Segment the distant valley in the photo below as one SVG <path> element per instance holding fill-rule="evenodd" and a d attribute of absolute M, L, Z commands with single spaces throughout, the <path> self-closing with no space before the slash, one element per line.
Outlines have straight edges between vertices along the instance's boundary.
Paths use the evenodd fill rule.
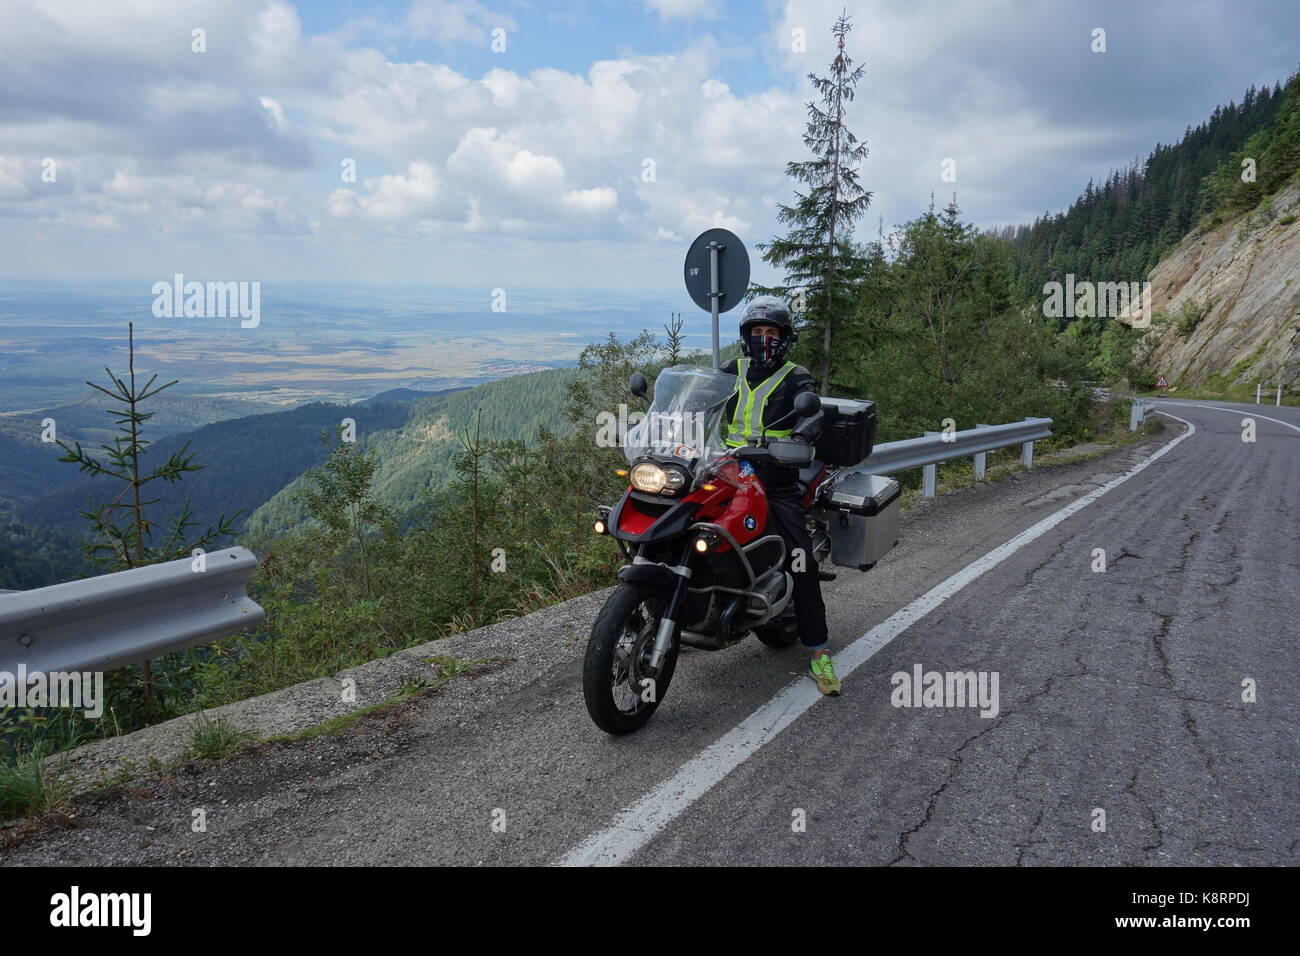
<path fill-rule="evenodd" d="M 301 520 L 293 497 L 305 472 L 321 463 L 328 451 L 322 440 L 348 418 L 355 420 L 358 446 L 377 456 L 376 493 L 400 513 L 451 478 L 461 432 L 476 426 L 494 437 L 528 437 L 539 426 L 563 430 L 564 392 L 580 349 L 612 332 L 629 337 L 646 328 L 657 330 L 686 295 L 521 291 L 511 295 L 507 312 L 494 312 L 484 291 L 341 285 L 264 284 L 259 326 L 243 329 L 235 318 L 155 318 L 147 280 L 58 283 L 0 279 L 0 587 L 35 587 L 87 571 L 76 545 L 88 526 L 80 511 L 115 492 L 112 481 L 88 479 L 42 434 L 95 448 L 115 437 L 109 399 L 85 383 L 107 384 L 105 369 L 127 376 L 127 322 L 134 322 L 137 381 L 178 382 L 147 403 L 148 458 L 155 462 L 186 448 L 204 468 L 175 485 L 162 485 L 156 514 L 177 513 L 188 500 L 201 527 L 240 511 L 239 528 L 272 535 Z M 708 317 L 696 310 L 686 339 L 693 345 L 708 342 Z"/>

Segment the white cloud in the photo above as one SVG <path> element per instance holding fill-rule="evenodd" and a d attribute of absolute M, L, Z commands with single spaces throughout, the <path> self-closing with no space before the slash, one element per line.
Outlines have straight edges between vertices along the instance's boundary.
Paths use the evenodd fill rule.
<path fill-rule="evenodd" d="M 617 205 L 618 199 L 617 191 L 609 187 L 598 187 L 585 190 L 568 190 L 561 197 L 562 205 L 577 211 L 584 216 L 607 214 L 613 211 Z"/>
<path fill-rule="evenodd" d="M 406 17 L 406 25 L 415 38 L 431 38 L 443 43 L 488 43 L 491 30 L 499 27 L 511 31 L 517 30 L 517 23 L 512 17 L 495 12 L 472 0 L 414 0 Z"/>
<path fill-rule="evenodd" d="M 771 156 L 798 147 L 798 130 L 781 119 L 799 104 L 784 92 L 738 96 L 715 72 L 718 55 L 710 40 L 674 54 L 598 60 L 582 73 L 550 68 L 521 72 L 498 65 L 476 78 L 443 63 L 400 59 L 349 37 L 406 34 L 444 44 L 485 42 L 493 25 L 517 31 L 517 22 L 478 3 L 417 0 L 401 22 L 372 20 L 332 35 L 305 37 L 295 8 L 281 0 L 198 0 L 186 9 L 155 0 L 107 13 L 100 3 L 70 0 L 35 4 L 0 41 L 0 89 L 24 89 L 21 110 L 7 109 L 0 91 L 0 141 L 12 145 L 0 173 L 0 216 L 38 218 L 52 228 L 84 223 L 125 233 L 185 235 L 216 247 L 222 236 L 297 233 L 349 243 L 455 234 L 527 236 L 539 241 L 657 242 L 716 224 L 740 229 L 762 220 L 765 212 L 750 197 L 780 188 L 781 167 Z M 33 189 L 35 165 L 46 150 L 57 150 L 63 175 L 58 189 Z M 337 167 L 339 152 L 356 160 L 360 183 L 331 183 L 320 171 Z M 207 54 L 190 51 L 190 31 L 197 25 L 207 30 Z M 655 183 L 640 181 L 646 159 L 657 164 Z M 46 86 L 23 82 L 33 69 L 45 69 Z"/>
<path fill-rule="evenodd" d="M 38 167 L 34 167 L 29 161 L 25 163 L 21 157 L 0 155 L 0 201 L 20 199 L 26 197 L 35 182 L 39 181 Z"/>
<path fill-rule="evenodd" d="M 511 53 L 527 35 L 513 18 L 474 1 L 418 0 L 394 18 L 372 13 L 326 34 L 306 35 L 296 9 L 284 0 L 140 0 L 120 5 L 94 0 L 0 0 L 0 219 L 0 252 L 9 262 L 39 260 L 34 235 L 56 244 L 84 227 L 119 233 L 123 248 L 154 256 L 153 236 L 184 237 L 214 256 L 262 248 L 258 237 L 302 236 L 358 260 L 378 243 L 427 261 L 429 238 L 442 242 L 440 261 L 455 263 L 498 245 L 527 252 L 544 275 L 551 264 L 575 262 L 574 248 L 623 264 L 643 255 L 661 265 L 702 228 L 724 225 L 754 244 L 778 232 L 773 206 L 790 198 L 785 162 L 806 157 L 803 103 L 813 95 L 803 74 L 824 71 L 832 50 L 829 29 L 842 0 L 795 0 L 777 10 L 764 43 L 731 46 L 702 34 L 683 50 L 642 55 L 634 35 L 616 55 L 574 68 L 524 69 L 515 55 L 482 57 L 494 25 L 510 30 Z M 887 229 L 922 210 L 932 190 L 942 202 L 955 187 L 965 211 L 981 222 L 1019 220 L 1060 204 L 1112 164 L 1174 138 L 1244 84 L 1230 56 L 1248 32 L 1258 61 L 1286 34 L 1214 9 L 1178 19 L 1099 0 L 1112 24 L 1109 60 L 1076 55 L 1090 13 L 1037 11 L 999 0 L 957 5 L 922 0 L 910 7 L 869 0 L 855 6 L 849 50 L 867 68 L 848 121 L 871 147 L 861 180 L 876 195 L 859 235 L 874 236 L 879 214 Z M 648 2 L 653 16 L 676 21 L 717 12 L 716 3 Z M 1169 108 L 1201 74 L 1219 74 L 1209 107 Z M 1187 52 L 1172 66 L 1148 42 L 1158 24 L 1171 32 L 1168 48 Z M 355 158 L 360 183 L 339 183 L 340 158 Z M 58 182 L 40 182 L 41 158 L 58 159 Z M 208 53 L 190 51 L 190 30 L 207 29 Z M 807 53 L 789 48 L 794 28 L 807 30 Z M 942 182 L 940 163 L 956 159 L 957 183 Z M 1196 30 L 1239 40 L 1219 46 L 1195 38 Z M 756 56 L 775 76 L 751 69 Z"/>
<path fill-rule="evenodd" d="M 433 166 L 427 163 L 411 162 L 404 174 L 387 175 L 364 179 L 367 194 L 359 194 L 356 190 L 340 188 L 330 194 L 326 203 L 328 214 L 340 219 L 369 219 L 382 222 L 423 221 L 448 218 L 453 211 L 446 195 L 446 190 Z"/>

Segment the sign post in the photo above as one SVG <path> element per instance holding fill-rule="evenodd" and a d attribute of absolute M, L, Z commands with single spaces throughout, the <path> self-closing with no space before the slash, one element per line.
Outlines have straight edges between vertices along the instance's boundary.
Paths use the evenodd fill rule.
<path fill-rule="evenodd" d="M 720 293 L 719 282 L 719 257 L 723 246 L 716 241 L 710 241 L 709 245 L 710 259 L 710 295 L 713 367 L 716 371 L 720 366 L 719 300 Z"/>
<path fill-rule="evenodd" d="M 733 308 L 742 301 L 749 284 L 750 268 L 748 253 L 742 241 L 730 231 L 718 228 L 707 230 L 696 237 L 688 250 L 684 265 L 684 276 L 688 294 L 699 307 L 710 312 L 712 331 L 712 356 L 714 370 L 720 367 L 719 315 Z"/>

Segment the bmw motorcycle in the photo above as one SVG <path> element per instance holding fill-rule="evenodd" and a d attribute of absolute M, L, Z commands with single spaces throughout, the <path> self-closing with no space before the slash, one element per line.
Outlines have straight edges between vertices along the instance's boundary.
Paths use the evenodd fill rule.
<path fill-rule="evenodd" d="M 593 625 L 584 660 L 584 697 L 591 719 L 605 732 L 621 736 L 643 727 L 666 696 L 682 644 L 715 652 L 753 635 L 770 648 L 786 648 L 798 642 L 785 541 L 775 529 L 768 531 L 768 500 L 754 466 L 764 463 L 796 467 L 809 519 L 814 560 L 867 569 L 897 541 L 897 482 L 859 473 L 842 482 L 845 466 L 860 463 L 869 454 L 875 419 L 873 403 L 798 394 L 792 415 L 801 418 L 824 411 L 823 439 L 814 446 L 800 441 L 763 436 L 739 447 L 727 447 L 720 438 L 724 407 L 737 386 L 735 374 L 693 366 L 672 366 L 659 373 L 649 411 L 624 437 L 628 486 L 616 505 L 598 510 L 593 530 L 615 539 L 626 561 L 616 586 Z M 646 398 L 646 377 L 636 372 L 628 385 L 633 394 Z M 775 420 L 767 429 L 791 426 Z"/>

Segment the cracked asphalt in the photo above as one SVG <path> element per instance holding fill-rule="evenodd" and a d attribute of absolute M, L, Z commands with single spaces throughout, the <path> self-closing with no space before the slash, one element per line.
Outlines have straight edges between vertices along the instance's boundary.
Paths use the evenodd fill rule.
<path fill-rule="evenodd" d="M 630 858 L 632 864 L 1119 865 L 1293 865 L 1300 831 L 1296 695 L 1300 604 L 1300 432 L 1259 418 L 1255 443 L 1241 441 L 1241 418 L 1254 412 L 1300 425 L 1299 409 L 1168 402 L 1159 406 L 1195 424 L 1196 432 L 1147 468 L 1033 541 L 935 608 L 850 674 L 841 697 L 821 700 L 694 802 Z M 34 835 L 0 852 L 0 864 L 534 864 L 555 862 L 775 695 L 807 666 L 801 650 L 771 651 L 751 640 L 719 653 L 685 650 L 663 707 L 642 733 L 610 739 L 589 723 L 580 697 L 581 654 L 600 595 L 571 603 L 568 620 L 531 631 L 529 618 L 513 625 L 514 661 L 484 685 L 465 679 L 337 736 L 278 746 L 103 796 L 78 807 L 75 824 Z M 1163 434 L 1087 462 L 1042 469 L 923 502 L 905 517 L 901 545 L 869 574 L 843 570 L 825 588 L 835 651 L 985 553 L 1124 471 L 1185 430 L 1166 418 Z M 1000 707 L 991 719 L 972 707 L 896 707 L 892 674 L 923 671 L 997 673 Z M 192 810 L 208 807 L 208 832 L 192 833 Z"/>

